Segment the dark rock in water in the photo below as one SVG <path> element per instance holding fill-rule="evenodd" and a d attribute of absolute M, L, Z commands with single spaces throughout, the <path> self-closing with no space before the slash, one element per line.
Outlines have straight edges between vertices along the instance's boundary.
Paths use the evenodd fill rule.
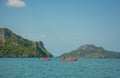
<path fill-rule="evenodd" d="M 61 58 L 61 56 L 70 57 L 70 56 L 75 57 L 88 58 L 120 58 L 120 52 L 116 52 L 105 50 L 101 47 L 97 47 L 93 45 L 89 44 L 85 44 L 87 45 L 84 45 L 75 50 L 71 51 L 72 52 L 65 53 L 60 56 Z"/>
<path fill-rule="evenodd" d="M 42 41 L 36 42 L 22 38 L 22 37 L 14 33 L 10 30 L 7 28 L 0 28 L 0 57 L 53 57 L 53 55 L 48 52 L 46 48 L 45 48 L 43 43 Z"/>

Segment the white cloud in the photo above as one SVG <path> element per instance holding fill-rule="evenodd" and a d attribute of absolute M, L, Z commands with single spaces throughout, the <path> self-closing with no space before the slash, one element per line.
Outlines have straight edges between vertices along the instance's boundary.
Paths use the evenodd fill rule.
<path fill-rule="evenodd" d="M 24 1 L 20 0 L 8 0 L 7 4 L 8 6 L 17 7 L 25 7 L 26 5 Z"/>

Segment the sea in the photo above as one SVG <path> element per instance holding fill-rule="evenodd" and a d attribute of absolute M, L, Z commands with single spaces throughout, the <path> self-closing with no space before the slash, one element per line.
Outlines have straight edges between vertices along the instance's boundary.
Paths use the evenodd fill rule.
<path fill-rule="evenodd" d="M 120 59 L 106 59 L 84 58 L 79 58 L 78 61 L 61 61 L 61 59 L 59 58 L 52 58 L 52 59 L 48 61 L 44 61 L 38 58 L 0 58 L 0 78 L 120 78 Z"/>

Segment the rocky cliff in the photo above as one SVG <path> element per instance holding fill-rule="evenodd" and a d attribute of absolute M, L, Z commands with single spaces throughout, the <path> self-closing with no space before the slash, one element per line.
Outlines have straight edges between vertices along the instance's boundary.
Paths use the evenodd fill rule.
<path fill-rule="evenodd" d="M 53 57 L 53 55 L 48 52 L 46 48 L 45 48 L 43 43 L 42 41 L 36 42 L 25 39 L 18 35 L 14 33 L 10 30 L 7 28 L 0 28 L 0 57 Z"/>

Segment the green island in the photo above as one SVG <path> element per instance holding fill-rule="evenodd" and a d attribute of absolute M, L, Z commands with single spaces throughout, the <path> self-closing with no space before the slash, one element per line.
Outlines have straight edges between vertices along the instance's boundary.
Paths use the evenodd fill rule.
<path fill-rule="evenodd" d="M 72 57 L 70 56 L 74 57 L 87 58 L 120 58 L 120 52 L 109 51 L 104 49 L 101 47 L 97 47 L 94 45 L 90 44 L 86 44 L 86 45 L 81 46 L 78 48 L 70 52 L 62 54 L 62 55 L 59 56 L 61 57 L 63 56 L 68 57 Z"/>
<path fill-rule="evenodd" d="M 29 40 L 22 37 L 12 32 L 10 29 L 6 28 L 0 28 L 0 58 L 7 57 L 7 58 L 10 57 L 14 58 L 18 57 L 22 58 L 23 57 L 27 58 L 28 57 L 53 57 L 53 56 L 44 46 L 43 42 L 41 41 L 38 42 Z M 72 52 L 67 52 L 59 56 L 62 57 L 62 56 L 69 57 L 73 57 L 88 58 L 120 58 L 120 52 L 109 51 L 104 49 L 105 48 L 99 47 L 94 46 L 96 45 L 89 44 L 85 44 L 87 45 L 80 46 L 80 47 L 76 49 L 71 51 Z"/>
<path fill-rule="evenodd" d="M 44 46 L 43 42 L 42 41 L 36 42 L 26 39 L 25 39 L 18 35 L 14 33 L 10 30 L 7 28 L 0 28 L 0 55 L 1 59 L 3 57 L 13 57 L 11 58 L 18 57 L 53 57 L 53 55 L 49 52 L 47 50 Z"/>

